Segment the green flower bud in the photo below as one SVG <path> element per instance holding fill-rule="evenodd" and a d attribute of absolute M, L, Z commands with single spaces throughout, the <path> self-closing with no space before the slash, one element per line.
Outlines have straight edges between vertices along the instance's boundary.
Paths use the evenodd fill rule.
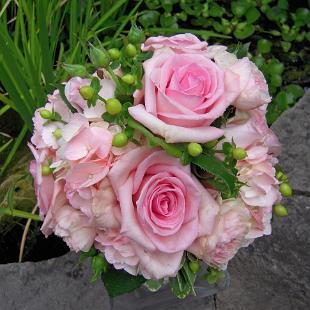
<path fill-rule="evenodd" d="M 278 204 L 274 205 L 274 213 L 275 215 L 280 217 L 284 217 L 288 215 L 288 212 L 286 208 L 281 204 Z"/>
<path fill-rule="evenodd" d="M 40 116 L 44 119 L 51 119 L 53 117 L 53 113 L 50 111 L 46 109 L 42 109 L 41 111 L 40 109 Z"/>
<path fill-rule="evenodd" d="M 88 100 L 92 99 L 95 94 L 95 89 L 93 87 L 89 86 L 85 85 L 87 86 L 82 86 L 79 91 L 81 96 L 84 98 L 82 99 Z"/>
<path fill-rule="evenodd" d="M 187 148 L 189 155 L 194 156 L 192 157 L 196 157 L 199 156 L 202 152 L 203 151 L 202 146 L 198 143 L 192 142 L 188 144 Z"/>
<path fill-rule="evenodd" d="M 41 172 L 42 176 L 46 176 L 50 175 L 51 171 L 52 172 L 51 168 L 47 165 L 42 165 L 41 168 Z"/>
<path fill-rule="evenodd" d="M 145 35 L 143 30 L 135 24 L 133 24 L 128 34 L 128 41 L 133 44 L 137 44 L 141 43 L 145 41 Z"/>
<path fill-rule="evenodd" d="M 60 139 L 62 136 L 62 130 L 59 128 L 57 128 L 53 133 L 53 134 L 56 139 Z"/>
<path fill-rule="evenodd" d="M 137 54 L 137 50 L 135 46 L 133 44 L 129 43 L 125 48 L 125 51 L 126 55 L 132 58 L 136 56 Z"/>
<path fill-rule="evenodd" d="M 281 184 L 279 189 L 280 189 L 281 194 L 285 197 L 289 197 L 292 196 L 292 189 L 290 185 L 286 182 L 285 182 Z"/>
<path fill-rule="evenodd" d="M 239 147 L 234 149 L 232 154 L 234 159 L 238 160 L 242 160 L 246 158 L 247 156 L 247 151 L 246 153 L 245 149 Z"/>
<path fill-rule="evenodd" d="M 189 267 L 193 273 L 197 273 L 200 269 L 200 265 L 198 261 L 190 261 L 189 263 Z"/>
<path fill-rule="evenodd" d="M 118 99 L 114 98 L 111 98 L 107 100 L 105 106 L 107 112 L 111 115 L 115 115 L 120 113 L 122 109 L 122 105 Z"/>
<path fill-rule="evenodd" d="M 118 60 L 120 58 L 121 54 L 120 50 L 116 48 L 112 48 L 108 50 L 108 52 L 112 60 Z"/>
<path fill-rule="evenodd" d="M 90 49 L 90 54 L 89 52 L 90 59 L 94 66 L 101 68 L 105 68 L 109 65 L 110 61 L 110 57 L 108 53 L 104 50 L 102 50 L 93 46 Z"/>
<path fill-rule="evenodd" d="M 112 145 L 116 147 L 122 147 L 126 146 L 128 142 L 128 138 L 126 134 L 122 132 L 120 133 L 116 133 L 118 134 L 114 135 L 112 142 Z"/>
<path fill-rule="evenodd" d="M 134 84 L 135 82 L 135 77 L 131 74 L 125 74 L 125 75 L 121 77 L 122 81 L 127 84 L 130 85 Z"/>
<path fill-rule="evenodd" d="M 85 66 L 76 64 L 63 64 L 63 67 L 64 69 L 69 75 L 74 76 L 82 77 L 87 77 L 89 75 Z"/>

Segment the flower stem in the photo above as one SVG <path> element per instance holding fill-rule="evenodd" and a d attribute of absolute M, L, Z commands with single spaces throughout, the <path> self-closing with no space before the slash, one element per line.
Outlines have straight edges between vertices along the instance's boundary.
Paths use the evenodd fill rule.
<path fill-rule="evenodd" d="M 159 146 L 163 148 L 168 154 L 174 157 L 180 158 L 183 152 L 173 145 L 166 142 L 165 140 L 154 135 L 147 129 L 143 126 L 134 120 L 133 118 L 129 117 L 128 120 L 128 124 L 130 127 L 139 131 L 149 140 L 150 144 L 154 145 L 155 146 Z"/>
<path fill-rule="evenodd" d="M 0 214 L 3 214 L 15 217 L 17 217 L 29 219 L 35 220 L 37 221 L 41 221 L 41 219 L 39 215 L 30 213 L 25 211 L 15 209 L 7 208 L 0 208 Z"/>

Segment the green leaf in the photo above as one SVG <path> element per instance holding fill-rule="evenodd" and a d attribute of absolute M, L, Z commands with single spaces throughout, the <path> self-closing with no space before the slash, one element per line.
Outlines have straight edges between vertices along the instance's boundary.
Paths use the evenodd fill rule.
<path fill-rule="evenodd" d="M 173 294 L 177 297 L 181 299 L 183 299 L 189 295 L 191 291 L 191 287 L 190 286 L 184 277 L 184 275 L 180 272 L 178 272 L 175 278 L 169 278 L 169 283 Z"/>
<path fill-rule="evenodd" d="M 130 275 L 130 274 L 123 270 L 117 270 L 111 267 L 110 267 L 107 272 L 102 275 L 102 279 L 109 295 L 112 298 L 123 294 L 128 293 L 140 287 L 146 280 L 145 278 L 139 275 L 137 276 Z"/>
<path fill-rule="evenodd" d="M 188 285 L 191 289 L 191 293 L 192 292 L 195 297 L 196 295 L 194 288 L 194 284 L 196 279 L 196 274 L 190 269 L 188 263 L 188 259 L 184 264 L 182 269 L 181 270 L 186 281 Z"/>
<path fill-rule="evenodd" d="M 154 280 L 150 279 L 151 280 L 147 280 L 145 284 L 146 284 L 147 288 L 152 292 L 155 292 L 159 290 L 162 286 L 164 280 L 162 279 L 158 280 Z"/>
<path fill-rule="evenodd" d="M 249 24 L 251 24 L 258 20 L 260 16 L 260 13 L 258 9 L 254 7 L 251 7 L 246 13 L 246 19 Z"/>
<path fill-rule="evenodd" d="M 252 24 L 248 24 L 244 22 L 237 24 L 235 31 L 234 30 L 234 34 L 236 38 L 241 40 L 245 39 L 249 37 L 255 32 L 255 28 Z"/>
<path fill-rule="evenodd" d="M 215 176 L 223 181 L 227 189 L 228 194 L 232 195 L 234 193 L 235 189 L 235 184 L 237 181 L 237 179 L 231 172 L 223 162 L 213 157 L 206 155 L 200 155 L 192 160 L 192 163 L 196 165 L 205 171 Z"/>

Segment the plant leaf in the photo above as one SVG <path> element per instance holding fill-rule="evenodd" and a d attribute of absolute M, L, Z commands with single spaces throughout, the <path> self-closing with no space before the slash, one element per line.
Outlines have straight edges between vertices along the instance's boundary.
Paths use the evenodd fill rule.
<path fill-rule="evenodd" d="M 139 275 L 137 276 L 130 275 L 130 274 L 123 270 L 117 270 L 111 267 L 107 270 L 107 272 L 102 275 L 102 279 L 109 295 L 112 298 L 123 294 L 128 293 L 140 287 L 146 280 L 144 277 Z"/>
<path fill-rule="evenodd" d="M 208 156 L 203 154 L 197 157 L 192 160 L 192 163 L 196 165 L 205 171 L 223 180 L 223 181 L 226 186 L 227 190 L 230 195 L 235 191 L 235 184 L 237 181 L 237 179 L 223 162 L 219 160 L 214 157 Z"/>

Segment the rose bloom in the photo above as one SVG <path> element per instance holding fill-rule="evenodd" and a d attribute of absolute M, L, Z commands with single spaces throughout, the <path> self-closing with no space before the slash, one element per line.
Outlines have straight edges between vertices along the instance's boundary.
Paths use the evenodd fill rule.
<path fill-rule="evenodd" d="M 270 101 L 267 86 L 262 74 L 252 62 L 247 58 L 239 60 L 232 54 L 225 51 L 226 48 L 221 46 L 203 47 L 204 42 L 196 42 L 197 38 L 186 39 L 186 35 L 169 37 L 161 37 L 149 38 L 143 47 L 144 50 L 155 50 L 153 57 L 144 62 L 144 89 L 135 93 L 135 106 L 128 109 L 131 116 L 155 133 L 165 138 L 167 142 L 198 142 L 203 143 L 220 137 L 223 133 L 220 129 L 210 126 L 215 119 L 222 116 L 228 106 L 232 104 L 241 109 L 249 110 Z"/>
<path fill-rule="evenodd" d="M 228 261 L 234 257 L 234 256 L 240 248 L 249 244 L 252 240 L 245 239 L 251 227 L 251 220 L 250 213 L 243 202 L 239 199 L 230 199 L 223 201 L 220 205 L 220 210 L 215 227 L 211 235 L 198 238 L 188 250 L 211 266 L 224 270 L 227 268 Z"/>
<path fill-rule="evenodd" d="M 178 270 L 183 251 L 187 249 L 198 236 L 211 234 L 218 209 L 217 204 L 206 190 L 190 173 L 190 168 L 182 166 L 177 159 L 167 155 L 164 151 L 154 150 L 147 147 L 140 147 L 122 156 L 122 160 L 117 161 L 110 171 L 109 177 L 120 205 L 121 215 L 121 234 L 133 242 L 132 246 L 140 261 L 139 269 L 144 269 L 146 274 L 156 278 L 173 274 Z M 165 265 L 174 263 L 168 267 L 169 273 L 165 272 Z M 149 264 L 149 260 L 154 260 L 158 264 Z"/>

